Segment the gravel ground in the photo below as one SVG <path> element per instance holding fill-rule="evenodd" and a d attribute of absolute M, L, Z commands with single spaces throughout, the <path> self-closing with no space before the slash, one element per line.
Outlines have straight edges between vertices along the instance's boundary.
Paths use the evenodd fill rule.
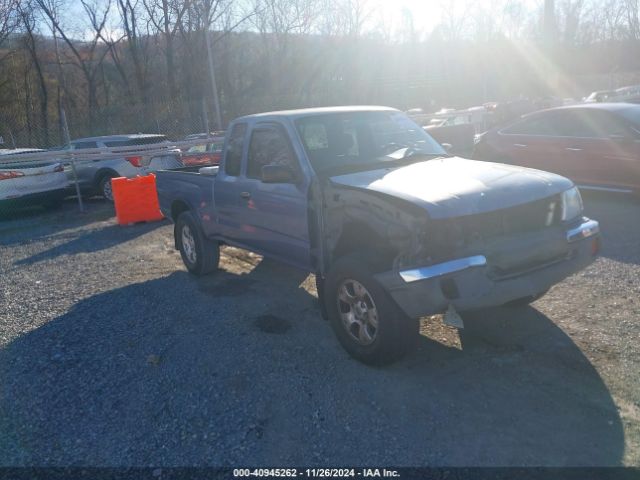
<path fill-rule="evenodd" d="M 419 349 L 390 368 L 368 368 L 348 358 L 319 314 L 312 277 L 236 249 L 224 248 L 221 271 L 201 280 L 188 275 L 172 245 L 172 227 L 166 222 L 120 227 L 115 224 L 110 206 L 98 202 L 88 203 L 88 213 L 80 216 L 71 202 L 60 211 L 0 221 L 0 466 L 47 465 L 147 466 L 232 465 L 276 466 L 291 465 L 571 465 L 640 465 L 640 243 L 639 204 L 626 198 L 587 196 L 587 213 L 600 221 L 605 232 L 603 256 L 589 268 L 553 288 L 548 295 L 528 308 L 503 308 L 465 317 L 467 328 L 459 332 L 442 324 L 440 316 L 424 319 Z"/>

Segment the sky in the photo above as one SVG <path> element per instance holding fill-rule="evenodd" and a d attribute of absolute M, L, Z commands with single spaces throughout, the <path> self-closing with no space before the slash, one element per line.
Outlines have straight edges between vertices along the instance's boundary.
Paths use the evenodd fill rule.
<path fill-rule="evenodd" d="M 412 22 L 415 32 L 419 37 L 423 37 L 430 32 L 439 24 L 454 17 L 471 19 L 478 11 L 483 11 L 488 15 L 497 18 L 510 6 L 518 5 L 525 9 L 530 11 L 542 5 L 545 0 L 368 0 L 367 6 L 372 12 L 368 22 L 370 27 L 376 30 L 382 26 L 388 32 L 394 36 L 401 35 L 408 19 Z M 80 2 L 71 1 L 71 7 L 66 13 L 69 17 L 78 16 L 85 17 Z M 115 10 L 114 8 L 112 13 L 114 22 L 109 22 L 117 25 Z M 89 30 L 86 34 L 86 38 L 92 38 L 93 32 Z M 112 35 L 119 36 L 121 32 L 114 30 Z M 368 29 L 365 23 L 364 30 Z M 240 30 L 244 29 L 241 25 Z"/>
<path fill-rule="evenodd" d="M 394 19 L 394 23 L 401 23 L 403 12 L 407 11 L 411 13 L 416 30 L 427 31 L 431 31 L 439 22 L 442 10 L 441 5 L 444 2 L 440 2 L 433 0 L 380 0 L 382 8 L 386 15 Z"/>
<path fill-rule="evenodd" d="M 416 32 L 422 34 L 430 32 L 440 23 L 448 17 L 470 17 L 479 11 L 483 11 L 491 17 L 492 13 L 497 18 L 503 15 L 509 8 L 520 7 L 523 13 L 538 10 L 543 4 L 545 0 L 371 0 L 379 4 L 380 17 L 386 18 L 396 32 L 403 24 L 403 17 L 406 17 L 406 12 L 410 13 Z"/>

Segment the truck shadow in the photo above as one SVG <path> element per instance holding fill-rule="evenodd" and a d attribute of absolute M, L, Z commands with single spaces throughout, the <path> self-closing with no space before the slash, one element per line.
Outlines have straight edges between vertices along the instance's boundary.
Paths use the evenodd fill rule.
<path fill-rule="evenodd" d="M 114 208 L 112 204 L 103 199 L 97 198 L 93 198 L 83 199 L 85 212 L 81 214 L 76 198 L 65 198 L 58 208 L 48 208 L 38 205 L 23 207 L 19 207 L 9 210 L 4 209 L 0 210 L 0 227 L 5 228 L 9 228 L 26 224 L 30 226 L 46 223 L 54 223 L 62 221 L 66 221 L 82 223 L 82 220 L 86 218 L 91 219 L 93 215 L 100 215 L 104 213 L 109 213 L 112 217 L 114 213 Z"/>
<path fill-rule="evenodd" d="M 0 217 L 0 245 L 7 246 L 42 239 L 60 234 L 66 231 L 84 226 L 90 223 L 108 220 L 114 218 L 114 208 L 112 204 L 100 199 L 86 199 L 84 203 L 85 213 L 80 212 L 75 199 L 66 199 L 61 208 L 52 210 L 44 209 L 39 207 L 27 211 L 17 210 L 7 217 Z"/>
<path fill-rule="evenodd" d="M 602 233 L 603 243 L 601 255 L 623 263 L 640 264 L 640 251 L 638 247 L 640 243 L 640 230 L 636 221 L 640 214 L 640 203 L 639 199 L 628 194 L 620 194 L 607 192 L 589 191 L 582 192 L 586 215 L 599 221 Z"/>
<path fill-rule="evenodd" d="M 1 396 L 0 401 L 0 465 L 235 465 L 472 465 L 620 465 L 625 442 L 620 418 L 606 385 L 572 340 L 550 320 L 534 309 L 502 309 L 465 319 L 470 328 L 461 335 L 461 348 L 444 345 L 438 339 L 422 337 L 418 349 L 401 362 L 386 368 L 371 368 L 351 360 L 337 344 L 327 323 L 321 320 L 314 296 L 304 288 L 304 275 L 264 260 L 245 274 L 220 271 L 209 278 L 195 279 L 183 272 L 101 293 L 81 300 L 66 313 L 10 342 L 0 353 Z M 259 329 L 259 317 L 270 316 L 288 321 L 287 329 Z"/>

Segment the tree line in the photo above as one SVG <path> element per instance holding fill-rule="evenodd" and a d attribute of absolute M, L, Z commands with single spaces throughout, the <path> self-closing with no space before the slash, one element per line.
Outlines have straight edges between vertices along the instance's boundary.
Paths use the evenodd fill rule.
<path fill-rule="evenodd" d="M 388 2 L 369 0 L 0 0 L 0 135 L 18 145 L 47 147 L 64 142 L 60 112 L 64 108 L 73 137 L 108 133 L 159 132 L 177 136 L 204 130 L 207 117 L 213 129 L 215 107 L 206 42 L 212 50 L 218 97 L 224 123 L 237 115 L 267 110 L 334 104 L 384 104 L 402 108 L 462 107 L 522 96 L 578 96 L 596 88 L 608 88 L 619 73 L 640 71 L 640 2 L 636 0 L 540 0 L 538 5 L 526 0 L 468 0 L 430 1 L 422 14 L 438 16 L 434 27 L 422 29 L 415 12 L 404 9 L 390 20 Z M 588 84 L 583 78 L 599 78 Z"/>

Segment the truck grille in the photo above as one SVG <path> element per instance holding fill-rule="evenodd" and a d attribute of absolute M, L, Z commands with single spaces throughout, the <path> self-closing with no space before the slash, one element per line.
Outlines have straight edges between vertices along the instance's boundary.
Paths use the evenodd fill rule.
<path fill-rule="evenodd" d="M 559 223 L 561 216 L 561 199 L 559 194 L 555 196 L 521 205 L 490 212 L 448 219 L 440 220 L 429 233 L 431 252 L 443 252 L 445 256 L 449 256 L 457 250 L 478 242 L 484 242 L 495 238 L 537 231 Z"/>

